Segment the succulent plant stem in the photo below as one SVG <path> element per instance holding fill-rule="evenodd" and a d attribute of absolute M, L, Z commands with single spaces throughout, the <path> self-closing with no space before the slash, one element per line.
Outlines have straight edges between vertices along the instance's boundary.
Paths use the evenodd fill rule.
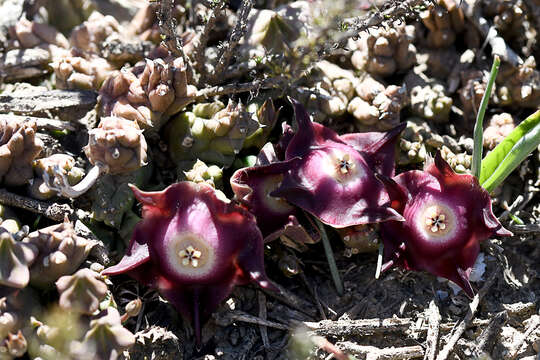
<path fill-rule="evenodd" d="M 480 178 L 483 144 L 483 121 L 495 79 L 497 75 L 500 64 L 500 59 L 498 55 L 495 55 L 487 86 L 480 105 L 474 129 L 474 143 L 472 163 L 472 173 L 476 178 Z"/>
<path fill-rule="evenodd" d="M 44 179 L 50 188 L 56 191 L 62 196 L 70 198 L 75 198 L 87 192 L 95 183 L 101 174 L 106 172 L 107 165 L 97 164 L 91 168 L 85 177 L 80 182 L 73 186 L 70 185 L 67 177 L 57 165 L 54 166 L 54 179 L 60 180 L 55 185 L 49 175 L 45 171 L 44 175 Z"/>
<path fill-rule="evenodd" d="M 315 217 L 314 220 L 318 227 L 321 234 L 321 238 L 324 248 L 330 270 L 332 278 L 334 282 L 338 295 L 343 295 L 344 291 L 343 285 L 339 273 L 339 271 L 336 264 L 334 256 L 329 239 L 323 224 Z"/>

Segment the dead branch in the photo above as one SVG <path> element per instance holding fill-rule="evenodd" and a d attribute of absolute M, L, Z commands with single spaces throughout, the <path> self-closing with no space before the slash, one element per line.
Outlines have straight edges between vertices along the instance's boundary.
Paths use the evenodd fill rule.
<path fill-rule="evenodd" d="M 33 121 L 36 123 L 38 130 L 47 130 L 60 131 L 67 130 L 72 131 L 76 130 L 75 126 L 69 122 L 52 119 L 42 118 L 29 116 L 25 116 L 9 114 L 0 114 L 0 120 L 4 119 L 7 121 L 11 120 L 28 121 Z"/>
<path fill-rule="evenodd" d="M 474 0 L 466 0 L 462 2 L 464 11 L 467 17 L 489 44 L 491 48 L 492 56 L 498 55 L 502 60 L 507 62 L 516 67 L 524 62 L 519 56 L 505 41 L 498 33 L 494 26 L 489 23 L 482 15 L 480 7 L 481 2 Z"/>
<path fill-rule="evenodd" d="M 205 52 L 209 37 L 210 33 L 213 28 L 217 18 L 219 17 L 225 6 L 225 2 L 223 0 L 219 0 L 218 4 L 214 5 L 214 6 L 210 15 L 200 36 L 199 41 L 193 52 L 194 66 L 196 71 L 200 74 L 201 78 L 198 83 L 203 83 L 206 74 L 205 67 L 205 63 L 206 59 Z"/>
<path fill-rule="evenodd" d="M 508 358 L 512 360 L 517 357 L 519 353 L 521 348 L 526 341 L 529 340 L 530 336 L 536 329 L 540 324 L 540 316 L 538 315 L 533 315 L 529 324 L 525 332 L 521 338 L 518 342 L 515 348 L 515 352 Z"/>
<path fill-rule="evenodd" d="M 283 330 L 288 331 L 292 329 L 287 325 L 267 320 L 239 311 L 234 311 L 232 312 L 228 312 L 224 314 L 220 314 L 218 313 L 213 315 L 214 319 L 218 325 L 223 326 L 228 326 L 236 321 L 274 328 L 279 330 Z"/>
<path fill-rule="evenodd" d="M 196 96 L 192 98 L 190 103 L 202 101 L 212 97 L 217 96 L 240 93 L 247 92 L 257 92 L 264 89 L 284 87 L 287 80 L 283 77 L 275 77 L 273 78 L 258 80 L 247 83 L 237 83 L 228 85 L 218 86 L 202 89 L 197 92 Z"/>
<path fill-rule="evenodd" d="M 515 234 L 529 234 L 540 233 L 540 224 L 536 224 L 516 225 L 511 224 L 506 227 Z"/>
<path fill-rule="evenodd" d="M 63 221 L 65 216 L 73 213 L 73 209 L 67 204 L 50 203 L 36 200 L 9 192 L 4 189 L 0 189 L 0 203 L 5 205 L 20 208 L 35 213 L 40 214 L 54 221 Z"/>
<path fill-rule="evenodd" d="M 97 93 L 93 91 L 81 90 L 48 90 L 39 92 L 31 91 L 20 91 L 12 93 L 0 95 L 0 112 L 5 113 L 14 112 L 20 114 L 32 114 L 45 112 L 49 111 L 55 113 L 64 113 L 69 110 L 86 111 L 93 109 L 97 102 Z"/>
<path fill-rule="evenodd" d="M 475 315 L 481 300 L 495 282 L 500 274 L 500 268 L 496 268 L 495 270 L 487 280 L 483 286 L 475 296 L 469 306 L 469 308 L 465 316 L 462 321 L 460 321 L 454 330 L 448 342 L 441 351 L 438 356 L 436 360 L 446 360 L 447 358 L 453 350 L 454 347 L 465 331 L 470 325 Z"/>
<path fill-rule="evenodd" d="M 415 14 L 415 7 L 425 4 L 426 0 L 407 0 L 402 2 L 391 2 L 391 5 L 386 10 L 373 12 L 363 17 L 359 17 L 346 20 L 347 23 L 351 29 L 341 35 L 336 42 L 332 43 L 317 51 L 318 59 L 312 63 L 314 63 L 338 50 L 346 47 L 347 43 L 350 38 L 358 37 L 360 33 L 374 27 L 382 26 L 385 22 L 389 21 L 392 22 L 400 18 L 403 18 L 412 14 Z"/>
<path fill-rule="evenodd" d="M 482 332 L 479 336 L 476 341 L 476 345 L 474 349 L 474 353 L 479 357 L 481 357 L 482 353 L 490 353 L 500 332 L 501 328 L 506 322 L 508 319 L 508 315 L 507 311 L 503 311 L 496 314 L 485 329 Z"/>
<path fill-rule="evenodd" d="M 224 47 L 211 79 L 211 83 L 215 83 L 220 77 L 229 64 L 234 51 L 239 42 L 245 34 L 247 27 L 247 20 L 254 3 L 254 0 L 243 0 L 240 8 L 238 11 L 238 16 L 237 21 L 229 39 L 229 40 Z"/>
<path fill-rule="evenodd" d="M 51 54 L 46 50 L 37 48 L 35 49 L 18 49 L 10 50 L 4 53 L 0 60 L 0 82 L 10 82 L 23 80 L 33 78 L 47 74 L 49 72 L 48 65 L 51 59 Z"/>
<path fill-rule="evenodd" d="M 267 319 L 266 298 L 263 292 L 259 291 L 256 293 L 258 294 L 259 314 L 259 318 L 266 321 Z M 259 325 L 259 330 L 261 334 L 262 341 L 265 348 L 266 349 L 270 349 L 270 342 L 268 336 L 267 327 L 262 325 Z"/>
<path fill-rule="evenodd" d="M 365 356 L 365 360 L 377 360 L 379 359 L 398 360 L 415 358 L 419 358 L 423 356 L 424 352 L 421 346 L 418 345 L 414 346 L 400 347 L 378 348 L 374 346 L 359 345 L 351 342 L 340 342 L 335 345 L 340 349 L 355 355 Z"/>
<path fill-rule="evenodd" d="M 439 335 L 439 330 L 441 318 L 440 312 L 435 300 L 431 300 L 428 311 L 428 320 L 429 320 L 427 333 L 426 344 L 426 351 L 424 356 L 424 360 L 434 360 L 436 356 L 438 347 Z"/>
<path fill-rule="evenodd" d="M 160 0 L 160 6 L 158 10 L 158 15 L 160 31 L 164 36 L 164 43 L 171 52 L 171 53 L 177 57 L 182 57 L 187 68 L 187 74 L 188 80 L 193 78 L 193 69 L 190 61 L 183 49 L 183 41 L 177 34 L 176 30 L 177 26 L 176 20 L 172 14 L 174 6 L 174 0 Z"/>

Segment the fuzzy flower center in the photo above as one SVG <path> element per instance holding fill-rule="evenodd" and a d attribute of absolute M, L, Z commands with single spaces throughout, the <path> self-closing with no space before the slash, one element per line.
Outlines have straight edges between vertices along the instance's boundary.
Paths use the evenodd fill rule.
<path fill-rule="evenodd" d="M 323 166 L 324 171 L 333 178 L 340 183 L 346 184 L 347 183 L 356 180 L 363 175 L 362 168 L 350 153 L 339 150 L 334 150 L 327 154 Z"/>
<path fill-rule="evenodd" d="M 418 221 L 421 229 L 427 238 L 436 239 L 440 241 L 444 240 L 455 233 L 457 218 L 451 208 L 443 204 L 434 204 L 426 207 L 424 211 L 421 211 Z"/>
<path fill-rule="evenodd" d="M 350 161 L 350 155 L 348 154 L 344 154 L 341 159 L 338 159 L 338 168 L 341 173 L 342 174 L 346 174 L 353 170 L 354 166 L 354 163 Z"/>
<path fill-rule="evenodd" d="M 191 277 L 196 277 L 203 276 L 210 272 L 215 264 L 215 251 L 202 236 L 189 232 L 181 232 L 172 237 L 168 245 L 167 256 L 167 261 L 173 269 L 181 275 Z"/>
<path fill-rule="evenodd" d="M 199 266 L 199 261 L 202 255 L 202 252 L 194 248 L 193 246 L 189 245 L 188 247 L 184 249 L 179 251 L 178 255 L 181 260 L 182 265 L 185 266 L 190 266 L 195 268 Z"/>

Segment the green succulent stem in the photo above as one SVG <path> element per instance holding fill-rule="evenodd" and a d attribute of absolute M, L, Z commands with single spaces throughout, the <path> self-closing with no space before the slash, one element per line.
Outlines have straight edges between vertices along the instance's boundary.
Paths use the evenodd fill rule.
<path fill-rule="evenodd" d="M 483 147 L 483 121 L 494 83 L 497 76 L 500 64 L 500 58 L 496 55 L 494 59 L 486 89 L 481 101 L 480 107 L 478 112 L 474 129 L 474 143 L 472 163 L 472 173 L 476 178 L 480 178 Z"/>
<path fill-rule="evenodd" d="M 343 295 L 344 291 L 343 285 L 341 279 L 334 256 L 329 239 L 323 224 L 316 218 L 313 218 L 321 234 L 321 238 L 324 248 L 333 281 L 337 292 L 339 296 Z"/>

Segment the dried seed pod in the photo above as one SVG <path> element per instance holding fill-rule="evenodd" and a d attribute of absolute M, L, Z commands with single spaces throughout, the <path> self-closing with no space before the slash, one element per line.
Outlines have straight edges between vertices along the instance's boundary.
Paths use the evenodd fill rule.
<path fill-rule="evenodd" d="M 89 140 L 88 145 L 84 147 L 85 154 L 93 165 L 98 165 L 107 169 L 106 173 L 113 174 L 118 174 L 131 172 L 138 169 L 146 164 L 147 156 L 147 143 L 136 122 L 112 116 L 114 117 L 110 117 L 102 118 L 98 127 L 89 131 Z"/>
<path fill-rule="evenodd" d="M 420 15 L 423 23 L 428 30 L 427 41 L 428 46 L 434 48 L 443 48 L 452 45 L 455 41 L 457 35 L 464 31 L 466 26 L 465 21 L 465 17 L 462 8 L 453 0 L 439 0 L 434 3 L 429 4 L 427 9 L 421 12 Z"/>
<path fill-rule="evenodd" d="M 115 308 L 110 307 L 94 317 L 90 324 L 90 328 L 83 340 L 81 349 L 84 353 L 93 355 L 92 359 L 99 360 L 116 360 L 122 352 L 132 346 L 135 342 L 135 337 L 131 332 L 122 326 L 120 316 L 118 312 Z"/>
<path fill-rule="evenodd" d="M 8 121 L 4 119 L 0 119 L 0 182 L 7 186 L 18 186 L 26 184 L 29 180 L 33 178 L 32 161 L 41 153 L 43 146 L 42 141 L 35 136 L 36 130 L 36 123 L 29 121 L 11 119 Z"/>
<path fill-rule="evenodd" d="M 369 32 L 362 32 L 359 39 L 355 42 L 351 42 L 350 47 L 358 49 L 352 53 L 351 63 L 358 69 L 365 70 L 373 75 L 386 77 L 398 72 L 406 71 L 414 65 L 416 61 L 416 48 L 412 43 L 415 37 L 414 26 L 394 22 L 393 24 L 369 30 Z"/>
<path fill-rule="evenodd" d="M 60 89 L 76 89 L 99 90 L 102 84 L 105 80 L 114 70 L 113 66 L 104 59 L 93 54 L 84 55 L 74 48 L 64 56 L 57 58 L 51 65 L 55 73 L 56 87 Z"/>
<path fill-rule="evenodd" d="M 100 301 L 104 299 L 107 293 L 107 286 L 99 274 L 87 268 L 79 269 L 74 275 L 66 275 L 59 278 L 56 282 L 57 289 L 60 295 L 59 302 L 59 306 L 63 309 L 78 312 L 78 313 L 90 315 L 98 310 Z"/>
<path fill-rule="evenodd" d="M 71 33 L 70 42 L 72 46 L 77 48 L 82 51 L 97 54 L 101 54 L 101 44 L 110 36 L 114 34 L 118 34 L 122 31 L 121 27 L 115 18 L 109 15 L 105 16 L 96 11 L 89 16 L 88 20 L 74 28 Z"/>
<path fill-rule="evenodd" d="M 515 126 L 514 120 L 511 114 L 507 113 L 500 113 L 492 116 L 487 127 L 484 131 L 483 136 L 483 146 L 491 150 L 495 148 L 500 142 L 514 130 Z"/>
<path fill-rule="evenodd" d="M 394 85 L 386 87 L 384 85 L 368 75 L 361 79 L 356 89 L 358 96 L 353 98 L 347 107 L 347 111 L 355 117 L 359 124 L 360 129 L 373 130 L 388 130 L 396 126 L 400 121 L 400 111 L 408 102 L 407 92 L 404 86 L 399 87 Z"/>
<path fill-rule="evenodd" d="M 69 275 L 76 271 L 88 255 L 91 249 L 97 243 L 79 236 L 76 233 L 73 224 L 66 218 L 63 223 L 55 225 L 30 233 L 22 242 L 36 247 L 39 252 L 37 257 L 30 269 L 31 279 L 30 281 L 32 285 L 40 287 L 46 287 L 52 284 L 59 278 L 64 275 Z"/>
<path fill-rule="evenodd" d="M 242 104 L 230 101 L 227 107 L 215 113 L 209 118 L 198 117 L 208 110 L 201 110 L 196 106 L 193 112 L 182 113 L 173 118 L 168 125 L 168 148 L 172 159 L 177 163 L 188 160 L 200 160 L 222 166 L 229 167 L 233 162 L 236 155 L 243 147 L 245 139 L 259 128 L 260 124 L 247 112 Z"/>
<path fill-rule="evenodd" d="M 16 288 L 25 288 L 30 279 L 30 273 L 29 268 L 35 260 L 39 250 L 33 245 L 16 241 L 11 233 L 2 227 L 0 227 L 0 285 Z"/>
<path fill-rule="evenodd" d="M 404 81 L 410 96 L 410 103 L 413 114 L 437 123 L 443 123 L 448 122 L 450 112 L 453 102 L 452 98 L 445 95 L 445 86 L 441 83 L 431 80 L 423 74 L 411 71 L 406 77 Z"/>
<path fill-rule="evenodd" d="M 142 129 L 151 128 L 157 131 L 168 119 L 172 115 L 178 112 L 191 102 L 197 90 L 194 86 L 187 84 L 186 66 L 180 56 L 167 62 L 161 59 L 151 60 L 147 59 L 143 67 L 139 66 L 132 69 L 114 72 L 104 83 L 100 91 L 99 102 L 99 108 L 102 116 L 115 116 L 136 121 Z"/>

